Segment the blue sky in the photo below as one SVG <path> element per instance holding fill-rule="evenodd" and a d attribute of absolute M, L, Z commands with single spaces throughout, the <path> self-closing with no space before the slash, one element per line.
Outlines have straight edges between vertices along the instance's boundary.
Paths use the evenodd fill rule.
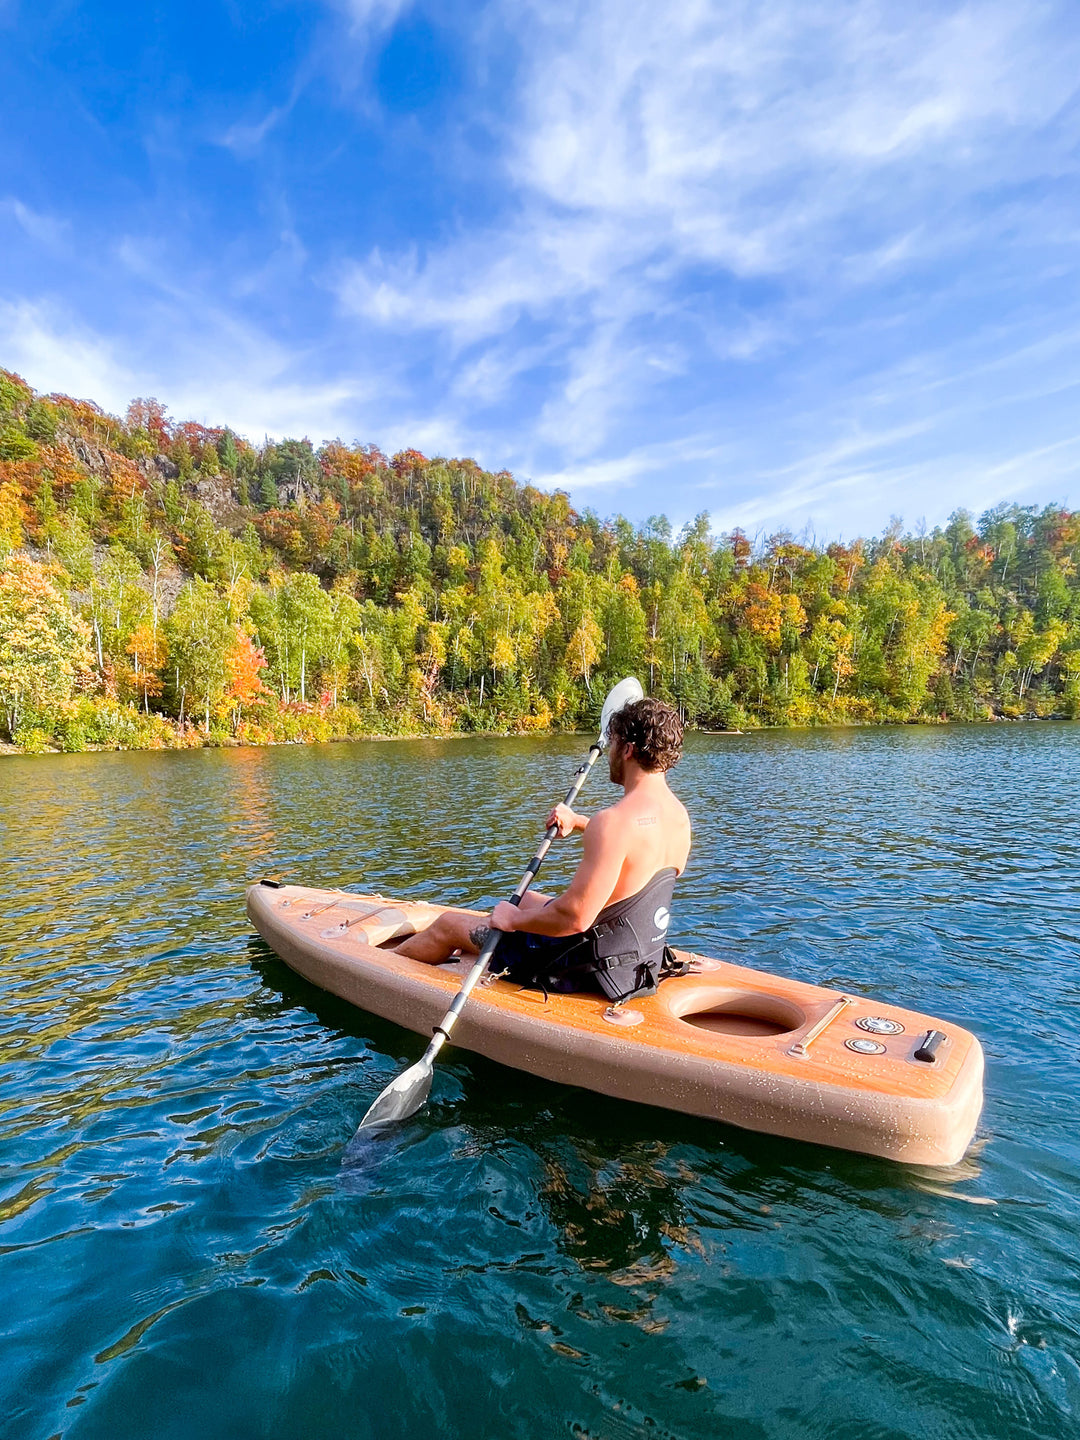
<path fill-rule="evenodd" d="M 176 417 L 229 424 L 250 437 L 308 434 L 462 456 L 571 493 L 576 503 L 641 519 L 663 510 L 677 523 L 708 509 L 716 529 L 813 531 L 821 538 L 878 532 L 893 514 L 934 526 L 960 505 L 978 512 L 999 501 L 1080 503 L 1080 286 L 1080 24 L 1066 3 L 882 3 L 502 0 L 414 3 L 404 0 L 108 0 L 0 0 L 0 360 L 40 388 L 87 396 L 121 412 L 133 395 L 157 395 Z"/>

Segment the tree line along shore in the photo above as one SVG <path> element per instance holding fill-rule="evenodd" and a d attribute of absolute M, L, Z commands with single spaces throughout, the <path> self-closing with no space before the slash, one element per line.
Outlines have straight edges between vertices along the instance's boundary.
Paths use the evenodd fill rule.
<path fill-rule="evenodd" d="M 640 525 L 575 509 L 564 492 L 545 492 L 462 459 L 428 458 L 412 449 L 387 457 L 373 445 L 288 439 L 255 447 L 229 429 L 174 422 L 157 400 L 134 400 L 122 420 L 88 401 L 37 393 L 16 374 L 0 369 L 0 732 L 21 751 L 178 747 L 468 731 L 515 733 L 589 727 L 611 682 L 637 673 L 651 693 L 676 703 L 692 727 L 737 728 L 1080 715 L 1080 511 L 1000 505 L 977 518 L 957 510 L 944 528 L 905 533 L 899 521 L 873 539 L 823 545 L 783 532 L 752 541 L 739 530 L 716 537 L 704 513 L 675 533 L 662 515 Z"/>

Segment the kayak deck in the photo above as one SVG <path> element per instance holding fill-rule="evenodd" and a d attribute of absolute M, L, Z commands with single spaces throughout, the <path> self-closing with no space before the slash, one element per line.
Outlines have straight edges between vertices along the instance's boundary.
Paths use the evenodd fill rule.
<path fill-rule="evenodd" d="M 917 1164 L 951 1164 L 963 1157 L 981 1112 L 983 1059 L 978 1040 L 963 1028 L 905 1009 L 731 964 L 675 952 L 702 967 L 699 972 L 664 981 L 655 995 L 634 998 L 619 1015 L 600 994 L 548 995 L 496 978 L 475 990 L 455 1030 L 453 1043 L 537 1076 L 746 1128 Z M 429 924 L 446 906 L 262 882 L 248 889 L 247 913 L 262 937 L 290 967 L 332 994 L 427 1037 L 441 1018 L 469 968 L 467 959 L 431 967 L 384 948 Z M 944 1032 L 932 1060 L 915 1058 L 930 1031 Z"/>

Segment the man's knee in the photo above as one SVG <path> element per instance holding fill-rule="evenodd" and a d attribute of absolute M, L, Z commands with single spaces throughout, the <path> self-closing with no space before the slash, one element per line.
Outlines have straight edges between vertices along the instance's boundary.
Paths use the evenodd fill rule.
<path fill-rule="evenodd" d="M 445 911 L 436 918 L 427 932 L 437 942 L 446 946 L 448 951 L 459 947 L 466 941 L 474 918 L 463 912 Z"/>
<path fill-rule="evenodd" d="M 440 933 L 452 937 L 458 935 L 472 923 L 472 917 L 463 912 L 449 910 L 443 912 L 437 919 L 435 924 L 440 927 Z"/>

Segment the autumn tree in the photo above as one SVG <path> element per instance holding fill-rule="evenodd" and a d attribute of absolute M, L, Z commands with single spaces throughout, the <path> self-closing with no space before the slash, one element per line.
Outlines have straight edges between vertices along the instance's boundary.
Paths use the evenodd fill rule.
<path fill-rule="evenodd" d="M 89 665 L 86 629 L 55 584 L 55 574 L 49 568 L 13 554 L 0 569 L 0 700 L 9 736 L 13 738 L 26 711 L 54 711 L 71 697 L 77 675 Z"/>
<path fill-rule="evenodd" d="M 250 636 L 240 625 L 235 625 L 232 643 L 225 655 L 225 679 L 220 708 L 232 718 L 233 734 L 239 729 L 242 713 L 245 707 L 261 703 L 270 693 L 260 677 L 267 664 L 263 650 L 255 645 Z"/>
<path fill-rule="evenodd" d="M 163 685 L 161 672 L 168 658 L 168 652 L 163 632 L 153 624 L 143 621 L 137 625 L 126 645 L 126 653 L 132 659 L 132 683 L 136 692 L 141 695 L 145 712 L 149 715 L 149 700 L 162 694 Z"/>
<path fill-rule="evenodd" d="M 181 590 L 167 626 L 169 656 L 181 722 L 189 702 L 202 710 L 205 729 L 209 733 L 211 712 L 221 699 L 227 678 L 227 658 L 233 638 L 226 601 L 209 582 L 195 575 Z"/>

